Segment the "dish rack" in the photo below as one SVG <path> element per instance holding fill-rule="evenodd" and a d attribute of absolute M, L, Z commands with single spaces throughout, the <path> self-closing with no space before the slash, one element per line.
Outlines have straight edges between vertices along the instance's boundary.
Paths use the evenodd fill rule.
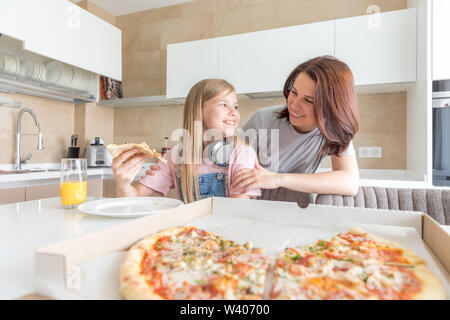
<path fill-rule="evenodd" d="M 61 101 L 74 103 L 91 102 L 96 101 L 96 96 L 88 91 L 84 91 L 56 84 L 41 81 L 18 74 L 12 74 L 8 72 L 0 71 L 0 91 L 12 94 L 19 93 L 28 94 Z"/>

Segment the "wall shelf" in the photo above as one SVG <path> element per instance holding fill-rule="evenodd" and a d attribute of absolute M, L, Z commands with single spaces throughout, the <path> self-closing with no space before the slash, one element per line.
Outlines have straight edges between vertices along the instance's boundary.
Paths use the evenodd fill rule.
<path fill-rule="evenodd" d="M 19 93 L 41 97 L 66 102 L 77 103 L 93 102 L 97 100 L 94 96 L 87 93 L 59 86 L 41 83 L 37 83 L 26 82 L 22 80 L 11 78 L 7 78 L 4 74 L 0 74 L 0 91 L 11 94 Z"/>
<path fill-rule="evenodd" d="M 158 106 L 177 105 L 181 105 L 184 103 L 184 99 L 169 99 L 165 96 L 161 95 L 162 96 L 144 96 L 140 97 L 126 98 L 107 100 L 100 100 L 96 105 L 114 108 L 126 108 L 145 107 Z"/>

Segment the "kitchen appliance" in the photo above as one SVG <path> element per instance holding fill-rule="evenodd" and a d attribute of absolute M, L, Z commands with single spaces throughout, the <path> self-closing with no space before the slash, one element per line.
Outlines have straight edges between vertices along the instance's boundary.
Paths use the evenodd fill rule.
<path fill-rule="evenodd" d="M 71 138 L 71 145 L 68 150 L 68 153 L 67 158 L 79 158 L 80 147 L 77 147 L 78 135 L 72 135 Z"/>
<path fill-rule="evenodd" d="M 84 156 L 87 160 L 87 164 L 88 168 L 92 168 L 111 167 L 112 162 L 113 158 L 108 151 L 102 139 L 96 136 L 91 142 L 90 146 L 86 146 Z"/>
<path fill-rule="evenodd" d="M 438 186 L 450 186 L 450 80 L 433 81 L 433 185 Z"/>

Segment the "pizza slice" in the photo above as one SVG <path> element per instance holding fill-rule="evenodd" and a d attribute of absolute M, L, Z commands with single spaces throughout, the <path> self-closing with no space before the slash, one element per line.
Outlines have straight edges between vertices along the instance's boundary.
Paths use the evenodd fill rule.
<path fill-rule="evenodd" d="M 328 258 L 340 260 L 344 260 L 365 261 L 373 259 L 378 261 L 383 264 L 388 264 L 400 266 L 412 266 L 420 264 L 426 264 L 425 260 L 418 256 L 410 250 L 392 241 L 386 240 L 370 234 L 359 228 L 352 228 L 349 232 L 338 234 L 330 241 L 319 240 L 313 248 Z"/>
<path fill-rule="evenodd" d="M 270 296 L 275 299 L 446 299 L 446 292 L 441 283 L 428 269 L 424 260 L 395 242 L 388 241 L 369 234 L 360 229 L 353 229 L 344 234 L 339 234 L 329 241 L 319 240 L 313 245 L 286 248 L 277 260 L 274 272 L 274 280 Z"/>
<path fill-rule="evenodd" d="M 137 148 L 139 153 L 141 153 L 148 154 L 154 158 L 156 158 L 165 163 L 167 163 L 167 160 L 158 153 L 155 149 L 151 148 L 144 142 L 140 144 L 133 143 L 119 144 L 110 144 L 106 145 L 107 149 L 114 159 L 115 158 L 117 157 L 121 154 L 126 151 L 130 150 L 134 148 Z"/>
<path fill-rule="evenodd" d="M 120 271 L 120 291 L 124 298 L 131 299 L 263 299 L 264 287 L 270 262 L 269 258 L 263 254 L 262 249 L 253 248 L 249 244 L 241 245 L 212 233 L 193 227 L 180 227 L 163 231 L 139 241 L 130 249 L 125 258 Z"/>

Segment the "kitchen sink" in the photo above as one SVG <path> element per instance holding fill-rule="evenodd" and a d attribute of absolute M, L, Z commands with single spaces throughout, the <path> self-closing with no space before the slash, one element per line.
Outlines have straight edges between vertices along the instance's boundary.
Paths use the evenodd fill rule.
<path fill-rule="evenodd" d="M 24 174 L 28 173 L 47 172 L 58 172 L 61 170 L 57 169 L 24 169 L 20 170 L 0 170 L 0 175 L 7 174 Z"/>

